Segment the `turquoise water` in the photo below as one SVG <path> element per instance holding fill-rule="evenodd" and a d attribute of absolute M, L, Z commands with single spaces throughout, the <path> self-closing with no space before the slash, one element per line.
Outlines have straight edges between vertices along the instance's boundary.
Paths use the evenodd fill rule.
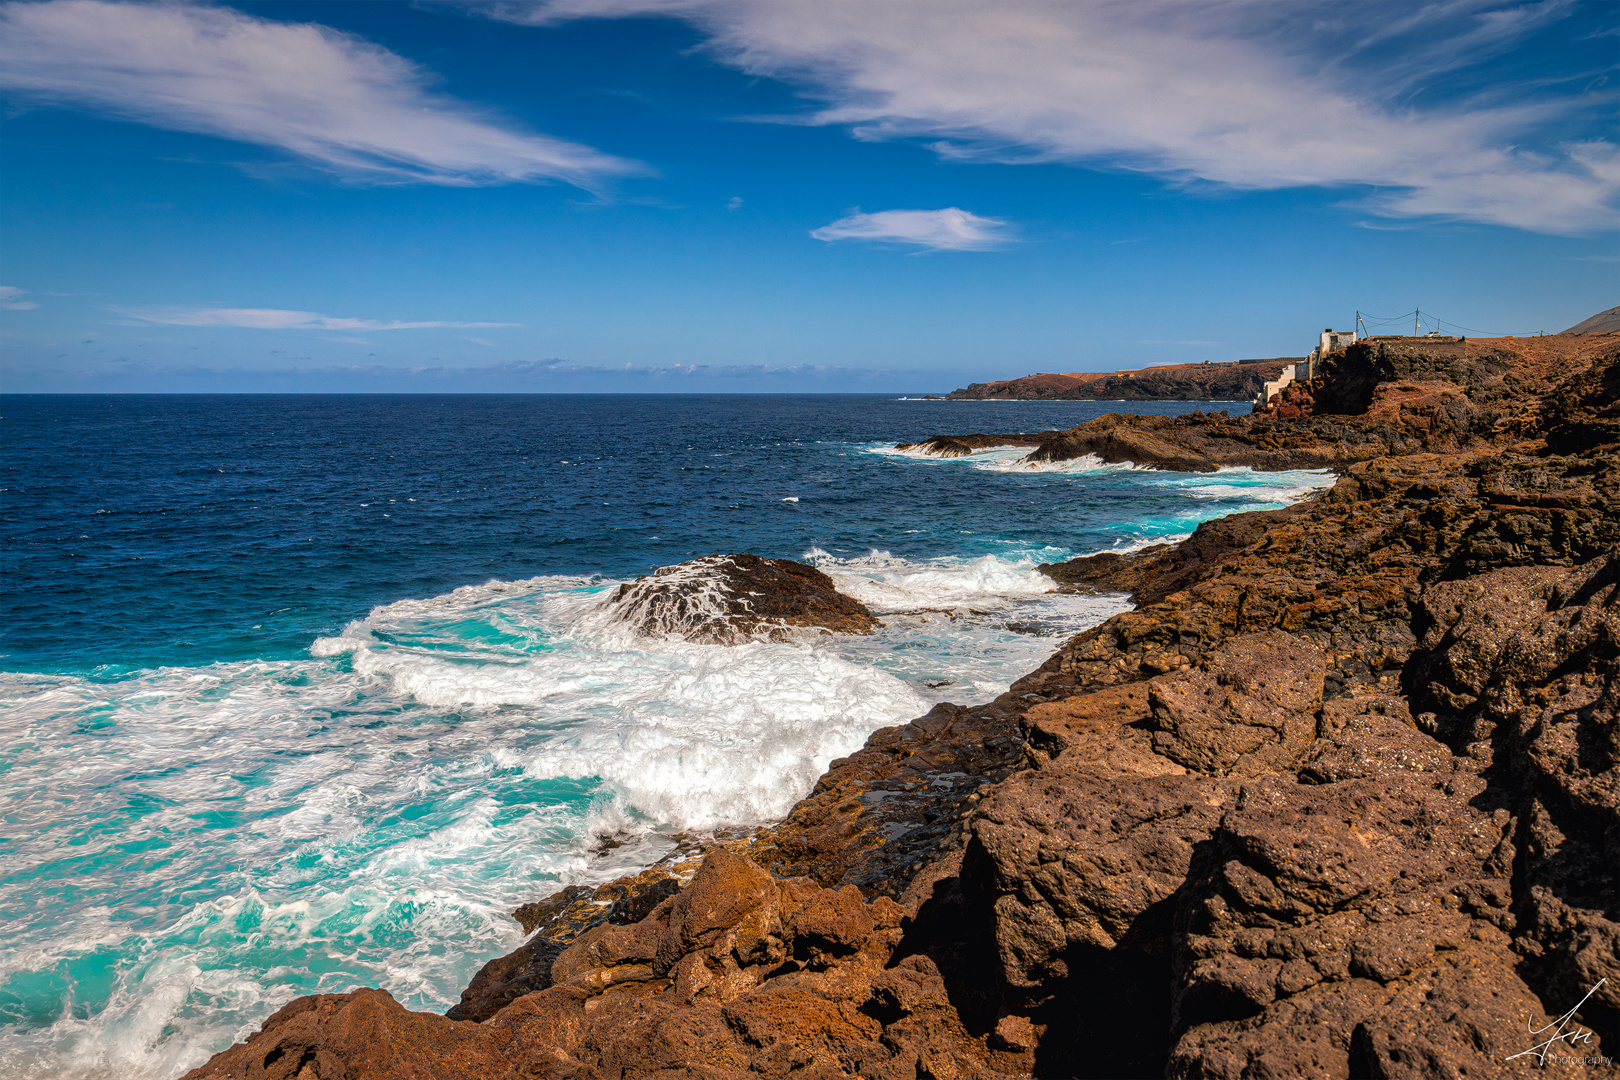
<path fill-rule="evenodd" d="M 56 398 L 5 398 L 6 673 L 0 682 L 0 1077 L 173 1077 L 247 1033 L 292 996 L 381 984 L 413 1008 L 444 1010 L 480 965 L 522 941 L 509 910 L 570 883 L 602 881 L 658 858 L 678 830 L 775 819 L 806 792 L 829 760 L 941 700 L 984 701 L 1045 659 L 1061 639 L 1121 609 L 1120 598 L 1056 596 L 1035 563 L 1179 536 L 1213 515 L 1289 502 L 1328 479 L 1315 473 L 1185 475 L 1081 462 L 1030 470 L 1011 449 L 940 461 L 891 449 L 936 432 L 1064 427 L 1122 404 L 905 402 L 879 398 Z M 878 635 L 710 646 L 634 635 L 601 607 L 603 592 L 657 565 L 735 549 L 815 561 L 886 620 Z M 597 854 L 603 833 L 625 842 Z"/>

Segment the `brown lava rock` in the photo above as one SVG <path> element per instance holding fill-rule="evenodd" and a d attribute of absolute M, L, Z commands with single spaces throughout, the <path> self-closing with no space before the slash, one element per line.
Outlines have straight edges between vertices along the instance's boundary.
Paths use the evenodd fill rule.
<path fill-rule="evenodd" d="M 634 925 L 599 924 L 575 939 L 552 963 L 552 985 L 518 998 L 480 1024 L 404 1011 L 382 990 L 301 998 L 274 1015 L 258 1034 L 188 1075 L 190 1080 L 374 1077 L 516 1080 L 521 1077 L 732 1076 L 1008 1077 L 1028 1074 L 1033 1050 L 1016 1036 L 992 1040 L 964 1028 L 935 963 L 923 954 L 896 957 L 906 937 L 905 911 L 886 897 L 869 902 L 856 888 L 825 889 L 804 878 L 779 880 L 745 857 L 721 850 L 708 854 L 690 883 Z"/>

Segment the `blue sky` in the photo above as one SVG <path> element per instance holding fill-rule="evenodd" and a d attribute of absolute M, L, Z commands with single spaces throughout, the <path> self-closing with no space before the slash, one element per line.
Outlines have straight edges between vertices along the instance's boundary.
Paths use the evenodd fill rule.
<path fill-rule="evenodd" d="M 1473 333 L 1552 333 L 1620 301 L 1620 148 L 1616 142 L 1620 8 L 1609 2 L 1294 3 L 1172 0 L 1105 3 L 932 0 L 507 0 L 212 4 L 45 0 L 1 4 L 0 338 L 4 391 L 745 391 L 947 391 L 966 382 L 1028 374 L 1304 353 L 1321 327 L 1418 308 Z"/>

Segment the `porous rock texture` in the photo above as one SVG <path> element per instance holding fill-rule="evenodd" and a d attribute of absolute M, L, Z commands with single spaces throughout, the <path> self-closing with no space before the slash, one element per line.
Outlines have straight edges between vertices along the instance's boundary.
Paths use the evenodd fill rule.
<path fill-rule="evenodd" d="M 940 707 L 837 762 L 786 820 L 605 888 L 562 895 L 526 913 L 540 927 L 523 951 L 492 962 L 450 1018 L 407 1012 L 380 990 L 299 999 L 191 1076 L 204 1077 L 1139 1077 L 1385 1077 L 1614 1076 L 1620 1029 L 1620 351 L 1598 339 L 1469 341 L 1479 352 L 1343 354 L 1311 389 L 1311 403 L 1361 411 L 1313 416 L 1333 432 L 1380 425 L 1384 452 L 1346 463 L 1331 490 L 1289 511 L 1213 522 L 1181 548 L 1094 564 L 1093 584 L 1125 574 L 1140 606 L 1076 637 L 994 703 Z M 1461 396 L 1425 389 L 1422 409 L 1393 383 L 1444 382 Z M 1248 430 L 1299 423 L 1261 416 Z"/>

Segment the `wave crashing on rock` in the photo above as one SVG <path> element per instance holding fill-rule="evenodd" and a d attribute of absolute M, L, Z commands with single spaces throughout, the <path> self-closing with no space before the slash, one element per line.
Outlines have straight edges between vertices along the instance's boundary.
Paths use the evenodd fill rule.
<path fill-rule="evenodd" d="M 620 586 L 603 604 L 616 620 L 640 633 L 651 636 L 674 635 L 699 643 L 732 644 L 752 640 L 784 640 L 804 631 L 869 634 L 882 625 L 862 602 L 839 592 L 830 577 L 817 568 L 793 561 L 736 553 L 722 556 L 707 556 L 663 568 Z"/>

